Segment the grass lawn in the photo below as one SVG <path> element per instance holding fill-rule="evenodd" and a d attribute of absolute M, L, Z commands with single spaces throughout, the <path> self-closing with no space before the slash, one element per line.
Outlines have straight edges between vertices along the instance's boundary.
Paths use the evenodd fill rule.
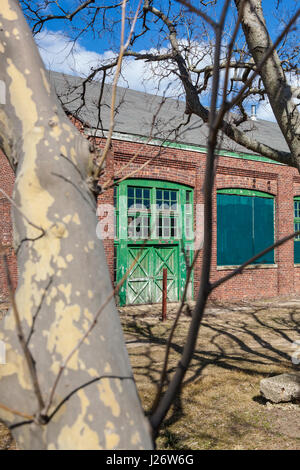
<path fill-rule="evenodd" d="M 185 378 L 184 384 L 180 395 L 170 411 L 158 437 L 157 449 L 300 449 L 300 403 L 271 404 L 262 399 L 259 392 L 260 379 L 266 377 L 289 371 L 296 371 L 290 358 L 294 351 L 292 342 L 300 339 L 300 299 L 282 299 L 278 301 L 232 304 L 210 304 L 206 311 L 191 366 Z M 146 410 L 150 409 L 163 363 L 165 346 L 176 311 L 176 306 L 168 305 L 168 320 L 164 323 L 160 322 L 161 306 L 136 306 L 126 307 L 119 310 L 132 366 L 143 405 Z M 173 373 L 180 356 L 191 318 L 183 313 L 173 339 L 169 364 L 169 376 Z M 0 449 L 15 448 L 6 429 L 0 422 Z"/>

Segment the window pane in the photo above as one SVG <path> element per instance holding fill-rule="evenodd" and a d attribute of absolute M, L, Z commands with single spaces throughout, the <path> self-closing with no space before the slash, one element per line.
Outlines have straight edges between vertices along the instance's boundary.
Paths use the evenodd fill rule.
<path fill-rule="evenodd" d="M 150 227 L 150 219 L 149 215 L 144 215 L 140 213 L 135 214 L 137 215 L 129 215 L 127 220 L 128 220 L 128 238 L 142 239 L 147 238 L 149 237 Z"/>
<path fill-rule="evenodd" d="M 117 186 L 114 186 L 114 207 L 118 206 L 117 205 L 117 200 L 118 190 Z"/>
<path fill-rule="evenodd" d="M 142 205 L 142 201 L 143 203 L 142 198 L 140 198 L 136 197 L 135 206 L 136 208 L 141 209 L 143 204 Z"/>
<path fill-rule="evenodd" d="M 177 236 L 177 218 L 173 217 L 171 219 L 171 237 L 172 237 L 176 238 Z"/>
<path fill-rule="evenodd" d="M 300 201 L 294 201 L 294 216 L 295 218 L 299 218 L 300 216 Z"/>
<path fill-rule="evenodd" d="M 134 188 L 132 187 L 128 187 L 128 197 L 133 198 L 134 198 Z"/>
<path fill-rule="evenodd" d="M 132 210 L 137 209 L 142 210 L 146 210 L 150 209 L 150 189 L 146 188 L 136 187 L 137 188 L 132 187 L 128 187 L 128 208 Z"/>
<path fill-rule="evenodd" d="M 128 208 L 133 208 L 134 206 L 134 199 L 133 198 L 129 198 L 128 196 Z"/>
<path fill-rule="evenodd" d="M 150 199 L 144 199 L 144 206 L 146 209 L 150 209 Z"/>
<path fill-rule="evenodd" d="M 191 215 L 187 214 L 186 213 L 185 222 L 185 231 L 186 229 L 185 235 L 187 239 L 190 239 L 192 235 L 191 227 L 192 225 L 192 219 Z"/>
<path fill-rule="evenodd" d="M 115 210 L 114 213 L 114 238 L 117 239 L 118 239 L 118 235 L 120 234 L 118 234 L 119 224 L 119 214 L 117 210 Z"/>
<path fill-rule="evenodd" d="M 169 238 L 170 236 L 170 219 L 166 217 L 164 217 L 163 220 L 163 238 Z"/>

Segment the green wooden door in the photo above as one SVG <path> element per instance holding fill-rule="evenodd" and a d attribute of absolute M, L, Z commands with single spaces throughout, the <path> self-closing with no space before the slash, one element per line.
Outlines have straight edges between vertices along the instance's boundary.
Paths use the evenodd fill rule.
<path fill-rule="evenodd" d="M 150 274 L 151 270 L 151 247 L 148 247 L 141 250 L 140 247 L 128 247 L 128 259 L 127 268 L 128 270 L 137 258 L 136 263 L 131 270 L 127 279 L 127 287 L 126 304 L 132 304 L 143 303 L 141 304 L 151 303 L 151 278 Z"/>
<path fill-rule="evenodd" d="M 128 259 L 127 268 L 128 270 L 136 258 L 136 263 L 130 272 L 127 281 L 127 293 L 126 304 L 137 304 L 156 303 L 161 302 L 162 298 L 163 273 L 163 269 L 167 268 L 167 297 L 168 301 L 178 301 L 178 295 L 179 274 L 178 265 L 178 245 L 168 246 L 153 245 L 141 249 L 139 246 L 133 246 L 128 248 Z"/>
<path fill-rule="evenodd" d="M 153 247 L 153 287 L 152 291 L 153 295 L 153 302 L 162 302 L 163 276 L 163 269 L 166 268 L 167 270 L 167 300 L 170 302 L 178 300 L 178 282 L 179 278 L 178 265 L 178 246 L 165 246 L 163 247 L 159 246 L 157 247 Z"/>

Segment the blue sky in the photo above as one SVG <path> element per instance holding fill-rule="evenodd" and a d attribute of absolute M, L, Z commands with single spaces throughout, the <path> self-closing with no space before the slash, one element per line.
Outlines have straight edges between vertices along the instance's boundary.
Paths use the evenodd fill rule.
<path fill-rule="evenodd" d="M 80 37 L 74 48 L 68 38 L 75 34 L 74 29 L 81 30 L 84 25 L 82 17 L 78 16 L 72 23 L 73 31 L 70 27 L 70 23 L 57 20 L 48 22 L 44 31 L 36 36 L 37 43 L 41 54 L 47 68 L 62 72 L 87 76 L 91 66 L 95 66 L 112 57 L 119 46 L 119 25 L 115 23 L 111 33 L 103 35 L 89 31 Z M 157 92 L 157 81 L 151 68 L 143 62 L 130 59 L 123 65 L 123 77 L 119 80 L 119 85 L 153 93 Z M 295 9 L 299 3 L 295 0 L 281 0 L 277 9 L 277 0 L 263 0 L 263 6 L 267 23 L 272 39 L 276 38 L 284 22 Z M 134 47 L 135 51 L 148 51 L 152 48 L 155 53 L 159 36 L 158 25 L 153 25 L 153 30 L 145 36 L 140 38 Z M 180 92 L 180 85 L 175 80 L 170 84 L 170 78 L 166 77 L 160 83 L 159 95 L 163 93 L 168 85 L 168 95 L 177 96 Z M 265 101 L 258 104 L 258 116 L 264 119 L 274 119 L 269 104 Z M 116 10 L 109 10 L 107 16 L 110 21 L 120 20 L 121 8 Z M 219 0 L 216 7 L 209 9 L 212 17 L 218 18 L 224 1 Z M 199 46 L 199 52 L 206 40 L 201 34 L 196 35 L 200 28 L 195 28 L 195 40 Z M 72 0 L 64 0 L 63 4 L 65 11 L 72 11 L 77 3 Z M 228 28 L 234 24 L 235 6 L 227 15 Z M 127 11 L 131 8 L 135 12 L 138 1 L 130 0 Z M 159 4 L 166 9 L 167 0 L 160 0 Z M 183 41 L 187 30 L 182 28 L 181 37 Z M 107 0 L 99 3 L 109 5 L 115 2 Z M 168 44 L 162 40 L 159 47 L 164 47 Z M 210 58 L 206 57 L 203 61 L 203 65 L 209 62 Z M 175 3 L 175 11 L 173 6 L 172 13 L 176 12 L 179 5 Z M 207 104 L 208 97 L 203 104 Z"/>
<path fill-rule="evenodd" d="M 262 4 L 266 21 L 273 41 L 277 36 L 280 29 L 280 21 L 287 19 L 299 4 L 298 0 L 280 0 L 277 8 L 277 0 L 263 0 Z M 93 51 L 99 53 L 104 53 L 107 49 L 107 35 L 105 38 L 95 39 L 91 31 L 80 37 L 80 44 L 89 51 Z M 69 29 L 66 29 L 66 23 L 60 20 L 55 20 L 48 23 L 47 28 L 52 31 L 60 31 L 64 30 L 67 34 Z M 215 6 L 210 8 L 209 13 L 214 18 L 219 18 L 224 1 L 219 0 Z M 149 48 L 149 36 L 152 40 L 156 39 L 150 34 L 139 39 L 137 49 L 144 50 Z M 106 18 L 118 20 L 121 14 L 121 8 L 109 11 Z M 72 11 L 77 3 L 72 0 L 64 0 L 62 3 L 66 11 Z M 81 28 L 83 24 L 81 20 L 81 16 L 76 16 L 71 25 Z M 138 4 L 138 0 L 130 0 L 127 10 L 131 10 L 135 11 Z M 229 10 L 226 21 L 230 22 L 235 12 L 235 6 Z M 116 2 L 107 0 L 99 3 L 110 5 Z M 169 2 L 165 0 L 159 2 L 164 8 Z M 119 30 L 115 26 L 114 33 L 117 37 Z M 179 9 L 179 4 L 174 3 Z M 197 6 L 197 1 L 193 3 Z"/>

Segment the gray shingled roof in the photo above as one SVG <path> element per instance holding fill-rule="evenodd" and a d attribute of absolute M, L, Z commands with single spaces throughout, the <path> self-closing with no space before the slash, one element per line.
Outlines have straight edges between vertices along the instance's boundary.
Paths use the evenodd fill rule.
<path fill-rule="evenodd" d="M 149 136 L 153 119 L 155 115 L 155 124 L 152 137 L 205 147 L 207 138 L 208 128 L 200 118 L 193 116 L 188 124 L 181 125 L 187 121 L 187 117 L 184 113 L 185 102 L 169 98 L 164 100 L 162 97 L 124 88 L 118 87 L 116 97 L 115 131 L 120 133 L 138 136 Z M 106 131 L 109 126 L 109 118 L 112 86 L 104 85 L 102 104 L 99 112 L 98 102 L 100 92 L 101 82 L 93 81 L 86 84 L 85 102 L 77 114 L 80 120 L 92 128 L 102 127 Z M 81 86 L 83 79 L 75 76 L 65 75 L 55 72 L 49 72 L 50 80 L 57 94 L 60 98 L 66 110 L 74 115 L 82 103 L 80 97 L 82 90 Z M 250 120 L 241 124 L 241 129 L 245 130 L 257 140 L 281 151 L 290 152 L 279 127 L 276 123 L 263 120 L 254 121 Z M 254 153 L 224 137 L 220 148 L 236 152 Z M 99 124 L 99 115 L 101 120 Z"/>

